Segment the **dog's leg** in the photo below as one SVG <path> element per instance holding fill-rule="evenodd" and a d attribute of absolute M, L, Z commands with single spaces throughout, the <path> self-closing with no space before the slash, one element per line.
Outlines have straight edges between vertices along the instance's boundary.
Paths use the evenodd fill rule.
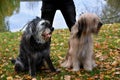
<path fill-rule="evenodd" d="M 97 64 L 95 62 L 95 55 L 93 53 L 92 60 L 92 66 L 93 68 L 97 66 Z"/>
<path fill-rule="evenodd" d="M 84 64 L 83 62 L 83 66 L 86 71 L 92 71 L 92 67 L 91 63 L 92 65 L 91 60 L 87 61 L 86 60 Z"/>
<path fill-rule="evenodd" d="M 75 54 L 73 57 L 72 55 L 73 67 L 73 71 L 79 71 L 80 69 L 80 64 L 79 60 L 76 56 Z"/>
<path fill-rule="evenodd" d="M 24 71 L 24 65 L 19 57 L 16 59 L 12 59 L 11 61 L 14 65 L 15 63 L 15 67 L 14 67 L 16 72 L 20 72 Z"/>
<path fill-rule="evenodd" d="M 69 52 L 70 52 L 70 40 L 68 43 L 69 47 L 65 60 L 61 65 L 62 67 L 71 68 L 72 66 L 71 56 Z"/>
<path fill-rule="evenodd" d="M 69 55 L 68 59 L 65 60 L 61 65 L 62 67 L 71 68 L 72 67 L 72 63 L 71 58 Z"/>
<path fill-rule="evenodd" d="M 70 46 L 69 53 L 71 57 L 71 61 L 73 69 L 73 71 L 79 71 L 80 69 L 80 60 L 78 59 L 79 55 L 78 56 L 79 52 L 78 54 L 79 49 L 78 45 L 79 47 L 79 43 L 78 39 L 74 39 L 70 41 Z"/>
<path fill-rule="evenodd" d="M 86 71 L 92 71 L 92 67 L 93 69 L 92 64 L 92 54 L 90 53 L 91 54 L 86 54 L 86 58 L 85 56 L 83 63 L 83 66 Z"/>
<path fill-rule="evenodd" d="M 62 67 L 71 68 L 72 66 L 72 60 L 71 55 L 70 57 L 68 52 L 65 60 L 61 65 Z"/>
<path fill-rule="evenodd" d="M 29 73 L 32 77 L 36 77 L 36 60 L 35 56 L 31 56 L 28 58 L 29 68 Z"/>
<path fill-rule="evenodd" d="M 56 70 L 53 65 L 51 60 L 49 54 L 44 57 L 46 62 L 47 62 L 47 63 L 49 67 L 52 72 L 56 72 Z"/>
<path fill-rule="evenodd" d="M 93 68 L 97 66 L 97 63 L 96 65 L 94 58 L 92 61 L 92 66 Z"/>
<path fill-rule="evenodd" d="M 68 59 L 69 60 L 66 65 L 69 67 L 70 67 L 70 66 L 73 67 L 73 71 L 79 71 L 80 68 L 80 62 L 78 58 L 77 51 L 78 51 L 77 48 L 74 48 L 72 47 L 69 49 L 69 58 Z M 71 65 L 72 65 L 72 66 Z"/>

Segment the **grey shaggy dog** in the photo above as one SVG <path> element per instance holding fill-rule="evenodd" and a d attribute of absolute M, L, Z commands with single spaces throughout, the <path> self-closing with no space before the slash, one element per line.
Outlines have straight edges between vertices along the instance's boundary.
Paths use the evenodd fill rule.
<path fill-rule="evenodd" d="M 83 66 L 84 69 L 88 71 L 90 71 L 96 66 L 97 66 L 94 59 L 93 48 L 93 41 L 92 34 L 98 34 L 99 31 L 102 25 L 102 23 L 100 19 L 96 14 L 89 13 L 85 13 L 81 15 L 80 16 L 78 20 L 72 28 L 71 31 L 69 42 L 69 47 L 68 52 L 66 56 L 65 61 L 60 65 L 67 68 L 72 68 L 74 72 L 75 71 L 79 71 L 81 65 L 82 66 Z"/>
<path fill-rule="evenodd" d="M 18 57 L 16 59 L 12 59 L 12 63 L 16 64 L 15 65 L 15 70 L 16 72 L 29 71 L 29 74 L 33 77 L 37 76 L 36 75 L 36 71 L 43 65 L 44 65 L 44 61 L 46 61 L 51 71 L 55 72 L 57 70 L 54 67 L 50 58 L 50 50 L 51 36 L 54 29 L 50 24 L 50 22 L 46 20 L 42 19 L 41 19 L 38 17 L 36 17 L 36 18 L 29 22 L 27 25 L 26 29 L 23 34 L 22 37 L 20 45 L 20 49 Z"/>

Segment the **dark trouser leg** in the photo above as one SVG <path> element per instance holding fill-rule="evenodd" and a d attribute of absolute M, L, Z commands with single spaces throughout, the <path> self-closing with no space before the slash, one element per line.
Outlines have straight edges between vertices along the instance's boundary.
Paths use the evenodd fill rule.
<path fill-rule="evenodd" d="M 45 4 L 42 8 L 41 13 L 41 18 L 44 19 L 49 20 L 52 26 L 54 17 L 56 10 L 54 9 L 46 9 L 46 6 L 44 9 Z M 46 5 L 47 5 L 47 4 L 46 3 Z"/>
<path fill-rule="evenodd" d="M 75 24 L 76 20 L 76 15 L 74 3 L 72 4 L 67 4 L 63 7 L 60 9 L 64 17 L 68 27 L 71 32 L 71 27 Z"/>

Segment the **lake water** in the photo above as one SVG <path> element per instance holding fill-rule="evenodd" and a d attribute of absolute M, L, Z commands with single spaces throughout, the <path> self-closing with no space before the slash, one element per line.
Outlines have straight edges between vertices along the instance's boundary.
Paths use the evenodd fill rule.
<path fill-rule="evenodd" d="M 41 14 L 41 6 L 42 2 L 40 1 L 20 1 L 19 4 L 19 6 L 15 7 L 15 9 L 13 10 L 11 15 L 7 16 L 4 17 L 5 27 L 6 25 L 8 29 L 13 32 L 19 31 L 26 23 L 30 21 L 37 16 L 39 16 L 40 18 Z M 83 12 L 95 12 L 96 14 L 96 10 L 99 12 L 98 15 L 101 13 L 102 7 L 102 6 L 106 4 L 107 3 L 103 0 L 74 0 L 74 1 L 76 8 L 76 15 L 77 13 L 76 20 L 79 16 L 79 14 L 81 14 Z M 60 11 L 58 9 L 55 15 L 54 22 L 53 20 L 53 25 L 55 29 L 62 29 L 67 28 L 67 26 L 63 17 Z"/>

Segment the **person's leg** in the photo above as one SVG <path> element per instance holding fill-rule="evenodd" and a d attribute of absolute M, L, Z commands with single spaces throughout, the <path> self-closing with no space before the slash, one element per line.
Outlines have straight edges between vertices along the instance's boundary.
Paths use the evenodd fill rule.
<path fill-rule="evenodd" d="M 44 19 L 49 20 L 52 26 L 53 22 L 53 21 L 56 10 L 53 5 L 54 4 L 48 3 L 44 3 L 43 1 L 41 12 L 41 18 Z"/>
<path fill-rule="evenodd" d="M 64 17 L 68 27 L 71 32 L 71 27 L 75 24 L 76 20 L 76 14 L 75 7 L 74 3 L 69 3 L 71 4 L 64 4 L 64 7 L 62 7 L 62 4 L 60 9 Z"/>

